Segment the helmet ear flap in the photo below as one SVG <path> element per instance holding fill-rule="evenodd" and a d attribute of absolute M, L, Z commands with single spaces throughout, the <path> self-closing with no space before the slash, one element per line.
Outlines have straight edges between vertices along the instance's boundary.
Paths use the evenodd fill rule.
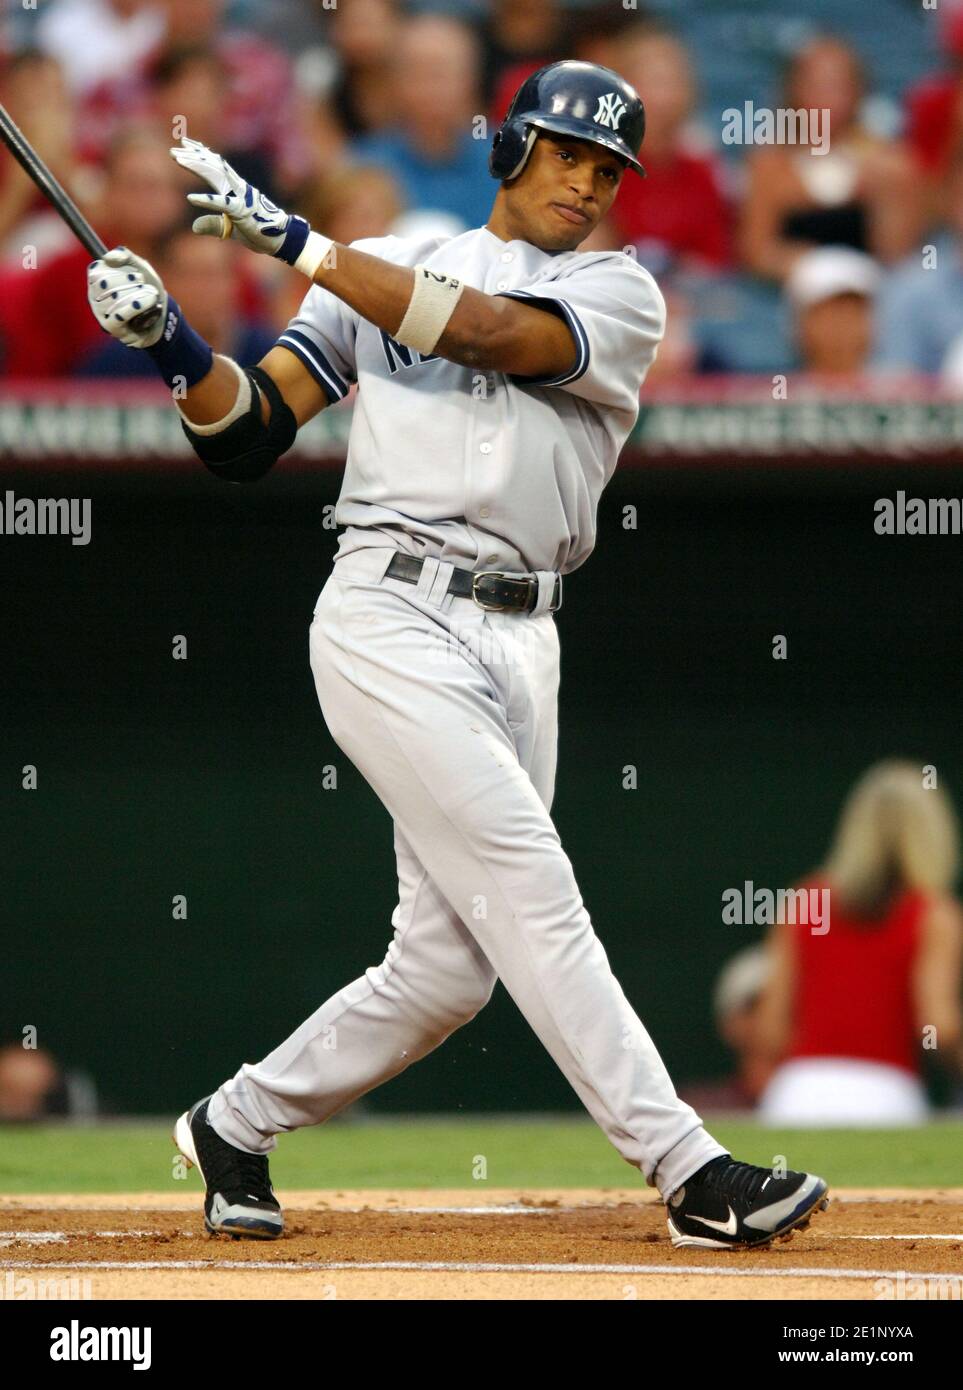
<path fill-rule="evenodd" d="M 504 128 L 500 127 L 494 134 L 489 155 L 489 170 L 493 177 L 500 178 L 504 157 L 501 152 L 501 148 L 504 142 Z"/>
<path fill-rule="evenodd" d="M 517 177 L 523 169 L 538 133 L 535 126 L 527 126 L 524 122 L 516 120 L 506 120 L 494 135 L 489 160 L 490 173 L 497 179 L 504 181 Z"/>

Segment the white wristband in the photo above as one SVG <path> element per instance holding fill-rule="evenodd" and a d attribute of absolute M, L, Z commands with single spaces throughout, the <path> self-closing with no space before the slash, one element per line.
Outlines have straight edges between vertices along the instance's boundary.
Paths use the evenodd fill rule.
<path fill-rule="evenodd" d="M 252 383 L 246 372 L 232 359 L 215 353 L 215 359 L 225 362 L 232 368 L 239 379 L 238 395 L 233 406 L 226 416 L 219 420 L 208 424 L 199 424 L 193 421 L 183 412 L 175 399 L 175 406 L 182 418 L 194 434 L 201 436 L 213 435 L 224 431 L 237 419 L 250 409 L 252 397 Z"/>
<path fill-rule="evenodd" d="M 423 353 L 431 353 L 442 335 L 464 289 L 464 283 L 441 273 L 432 272 L 422 265 L 416 265 L 413 291 L 404 317 L 394 337 L 397 342 Z"/>
<path fill-rule="evenodd" d="M 335 244 L 333 240 L 322 235 L 312 230 L 309 234 L 304 247 L 294 263 L 294 268 L 304 274 L 312 281 L 317 270 Z"/>

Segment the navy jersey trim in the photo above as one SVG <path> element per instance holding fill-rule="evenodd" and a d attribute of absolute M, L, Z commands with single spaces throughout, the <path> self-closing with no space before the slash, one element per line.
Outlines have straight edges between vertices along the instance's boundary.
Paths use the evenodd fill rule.
<path fill-rule="evenodd" d="M 559 375 L 544 377 L 532 377 L 512 375 L 511 379 L 522 385 L 535 386 L 564 386 L 577 380 L 587 372 L 590 361 L 590 347 L 587 333 L 576 313 L 567 302 L 560 298 L 532 294 L 526 291 L 520 290 L 506 292 L 498 296 L 518 299 L 524 302 L 531 302 L 564 319 L 572 332 L 577 348 L 576 361 L 573 368 Z"/>
<path fill-rule="evenodd" d="M 296 329 L 287 328 L 277 341 L 276 346 L 283 346 L 293 353 L 301 360 L 315 380 L 336 400 L 343 399 L 348 393 L 350 386 L 334 368 L 319 346 L 304 333 Z"/>

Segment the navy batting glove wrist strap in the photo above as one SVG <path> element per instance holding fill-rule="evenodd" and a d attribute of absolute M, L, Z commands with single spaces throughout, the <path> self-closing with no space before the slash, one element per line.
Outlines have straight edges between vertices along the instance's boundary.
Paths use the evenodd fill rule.
<path fill-rule="evenodd" d="M 311 230 L 310 225 L 305 219 L 291 214 L 284 239 L 276 254 L 278 258 L 293 266 L 304 248 Z"/>
<path fill-rule="evenodd" d="M 173 389 L 180 387 L 189 388 L 195 385 L 210 372 L 213 362 L 213 350 L 190 325 L 184 317 L 177 302 L 168 296 L 167 317 L 163 334 L 158 342 L 145 350 L 153 359 L 166 384 Z"/>

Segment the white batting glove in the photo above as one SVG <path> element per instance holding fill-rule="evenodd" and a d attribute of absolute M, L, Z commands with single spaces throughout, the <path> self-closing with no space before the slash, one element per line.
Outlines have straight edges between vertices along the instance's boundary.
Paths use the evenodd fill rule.
<path fill-rule="evenodd" d="M 200 142 L 184 137 L 180 146 L 171 147 L 170 153 L 178 164 L 204 180 L 213 192 L 188 194 L 188 201 L 204 214 L 194 221 L 192 228 L 195 234 L 236 239 L 253 251 L 282 259 L 311 277 L 334 243 L 312 231 L 306 219 L 286 213 L 240 176 L 221 156 Z"/>
<path fill-rule="evenodd" d="M 167 313 L 168 295 L 157 273 L 148 262 L 124 247 L 116 247 L 89 265 L 87 273 L 88 301 L 95 318 L 104 330 L 129 347 L 148 348 L 158 342 L 164 330 Z M 162 309 L 148 331 L 138 330 L 130 321 L 156 306 Z"/>

